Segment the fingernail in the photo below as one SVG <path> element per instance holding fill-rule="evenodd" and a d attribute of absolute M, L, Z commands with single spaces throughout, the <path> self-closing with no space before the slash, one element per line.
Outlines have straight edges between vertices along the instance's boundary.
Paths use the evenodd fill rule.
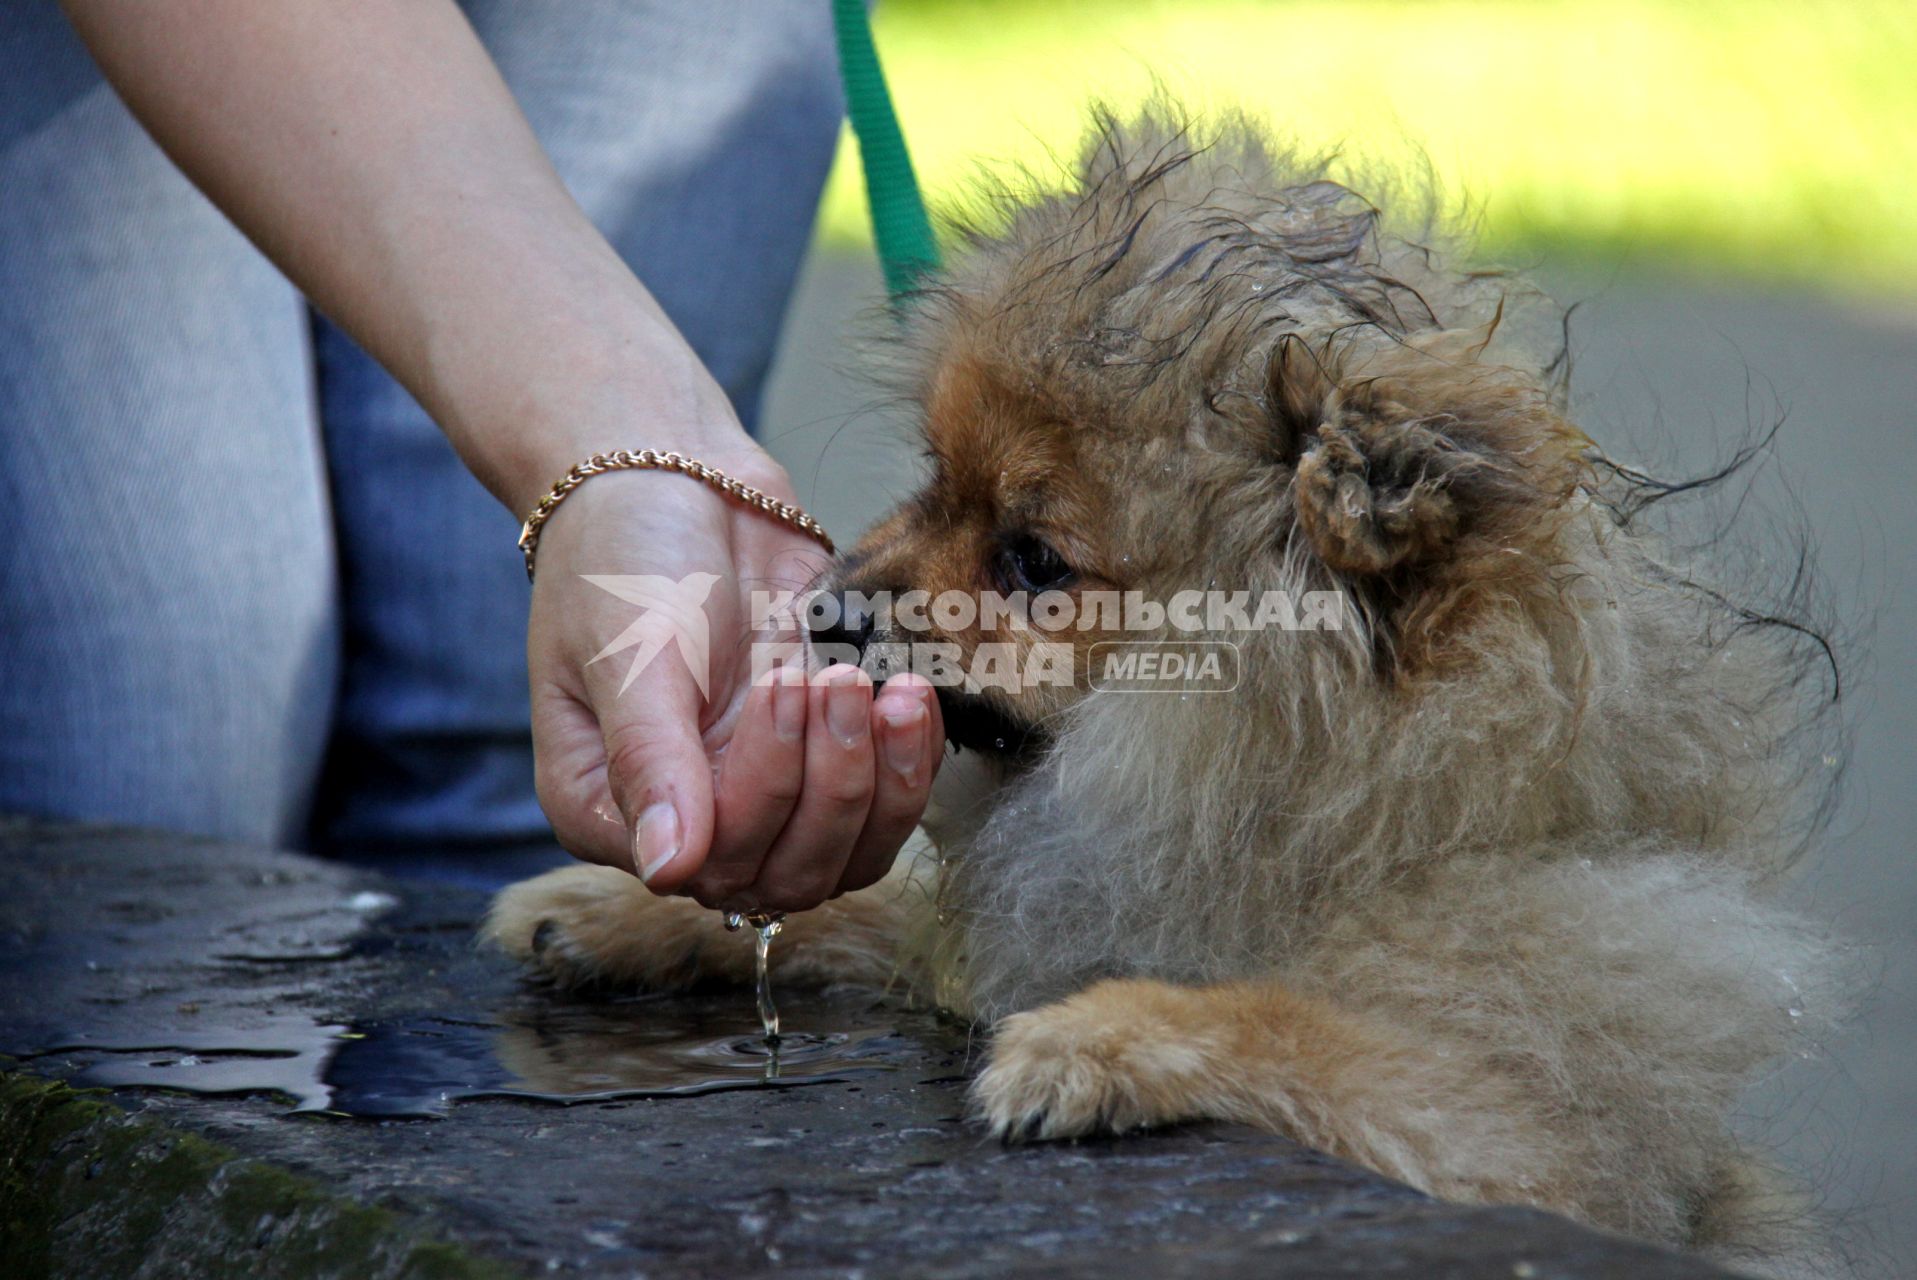
<path fill-rule="evenodd" d="M 846 745 L 854 744 L 868 729 L 868 703 L 863 682 L 854 671 L 832 676 L 826 690 L 826 717 L 829 728 Z"/>
<path fill-rule="evenodd" d="M 922 704 L 916 704 L 905 710 L 885 713 L 881 717 L 882 751 L 886 764 L 910 786 L 920 785 L 927 714 Z"/>
<path fill-rule="evenodd" d="M 796 667 L 784 666 L 775 671 L 772 694 L 775 731 L 785 741 L 797 741 L 803 737 L 807 706 L 807 683 L 803 671 Z"/>
<path fill-rule="evenodd" d="M 676 811 L 669 802 L 656 802 L 643 811 L 634 827 L 634 855 L 641 881 L 649 883 L 659 870 L 671 862 L 680 850 L 681 830 Z"/>

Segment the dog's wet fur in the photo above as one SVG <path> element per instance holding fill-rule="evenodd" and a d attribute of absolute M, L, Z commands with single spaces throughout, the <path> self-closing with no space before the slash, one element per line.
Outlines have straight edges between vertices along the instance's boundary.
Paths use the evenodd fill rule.
<path fill-rule="evenodd" d="M 1835 1270 L 1786 1179 L 1733 1136 L 1726 1120 L 1741 1089 L 1778 1057 L 1812 1046 L 1840 1015 L 1844 996 L 1825 931 L 1773 901 L 1783 874 L 1822 827 L 1843 749 L 1825 640 L 1786 605 L 1760 605 L 1665 552 L 1637 517 L 1661 486 L 1604 456 L 1565 416 L 1561 314 L 1517 278 L 1467 266 L 1423 200 L 1282 147 L 1236 118 L 1203 127 L 1160 107 L 1126 123 L 1105 116 L 1062 189 L 1002 193 L 955 263 L 911 300 L 888 366 L 921 409 L 930 479 L 850 554 L 833 585 L 864 590 L 1002 590 L 1026 573 L 1068 591 L 1337 590 L 1351 605 L 1344 630 L 1240 633 L 1243 681 L 1232 694 L 1181 698 L 1053 687 L 948 693 L 954 738 L 991 756 L 999 738 L 1021 746 L 991 761 L 989 786 L 927 822 L 941 854 L 790 923 L 784 981 L 897 980 L 993 1031 L 972 1095 L 980 1123 L 1006 1138 L 1060 1138 L 1210 1117 L 1263 1125 L 1450 1199 L 1533 1205 L 1777 1275 Z M 748 972 L 750 958 L 690 901 L 657 899 L 619 871 L 581 866 L 501 894 L 488 936 L 555 981 L 659 985 Z M 973 631 L 931 636 L 960 646 L 1068 638 L 1083 656 L 1104 632 Z"/>

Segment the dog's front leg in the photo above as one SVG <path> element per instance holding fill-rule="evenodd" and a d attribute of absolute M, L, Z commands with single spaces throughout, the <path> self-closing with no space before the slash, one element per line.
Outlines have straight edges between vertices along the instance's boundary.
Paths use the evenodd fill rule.
<path fill-rule="evenodd" d="M 995 1028 L 989 1064 L 973 1084 L 973 1104 L 991 1130 L 1005 1140 L 1063 1138 L 1206 1119 L 1243 1122 L 1281 1133 L 1451 1199 L 1551 1204 L 1551 1145 L 1508 1082 L 1431 1040 L 1271 981 L 1184 987 L 1151 980 L 1109 980 L 1060 1002 L 1006 1018 Z"/>
<path fill-rule="evenodd" d="M 584 865 L 559 869 L 509 887 L 497 896 L 481 932 L 481 940 L 506 952 L 529 969 L 563 987 L 602 985 L 652 990 L 676 989 L 702 981 L 751 982 L 754 970 L 754 950 L 745 937 L 725 931 L 721 914 L 685 899 L 652 894 L 636 877 L 615 869 Z M 878 884 L 790 917 L 771 953 L 772 972 L 784 983 L 818 986 L 844 983 L 882 987 L 896 975 L 898 940 L 914 888 L 897 872 Z"/>

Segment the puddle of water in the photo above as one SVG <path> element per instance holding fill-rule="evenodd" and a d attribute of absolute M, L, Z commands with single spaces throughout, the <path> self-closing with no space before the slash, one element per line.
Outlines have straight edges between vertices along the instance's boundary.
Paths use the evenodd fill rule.
<path fill-rule="evenodd" d="M 769 1046 L 754 1018 L 729 1014 L 659 1025 L 632 1009 L 620 1020 L 597 1011 L 556 1008 L 531 1019 L 483 1028 L 424 1019 L 368 1028 L 364 1038 L 342 1043 L 326 1074 L 334 1093 L 333 1109 L 359 1115 L 436 1115 L 461 1098 L 520 1097 L 565 1103 L 626 1097 L 691 1095 L 743 1088 L 785 1087 L 845 1080 L 893 1069 L 904 1043 L 886 1028 L 862 1027 L 788 1033 Z"/>
<path fill-rule="evenodd" d="M 252 1030 L 199 1029 L 138 1041 L 73 1038 L 42 1055 L 62 1054 L 82 1066 L 73 1081 L 88 1086 L 165 1088 L 200 1094 L 275 1093 L 292 1098 L 296 1110 L 379 1118 L 444 1116 L 461 1099 L 513 1097 L 565 1104 L 621 1098 L 683 1096 L 738 1089 L 781 1088 L 848 1080 L 892 1070 L 912 1055 L 909 1043 L 890 1028 L 825 1008 L 826 1027 L 787 1033 L 770 1045 L 751 1014 L 633 1001 L 572 1005 L 527 1003 L 491 1020 L 420 1016 L 350 1028 L 283 1018 Z"/>
<path fill-rule="evenodd" d="M 171 1088 L 212 1095 L 268 1092 L 282 1094 L 294 1100 L 296 1111 L 326 1110 L 332 1095 L 322 1079 L 328 1060 L 350 1029 L 288 1018 L 258 1030 L 197 1029 L 144 1040 L 75 1037 L 37 1057 L 63 1054 L 78 1058 L 99 1055 L 74 1078 L 74 1083 L 90 1086 Z"/>
<path fill-rule="evenodd" d="M 443 1116 L 464 1098 L 517 1097 L 559 1103 L 807 1085 L 858 1078 L 914 1062 L 922 1046 L 896 1031 L 898 1010 L 851 998 L 820 996 L 806 1005 L 799 1028 L 781 1033 L 765 970 L 777 919 L 751 919 L 758 962 L 757 1009 L 736 995 L 557 999 L 515 988 L 497 964 L 474 961 L 462 945 L 471 915 L 432 897 L 409 902 L 369 889 L 344 898 L 327 888 L 318 901 L 291 900 L 275 890 L 269 915 L 220 924 L 210 949 L 195 923 L 163 913 L 149 932 L 129 940 L 112 933 L 111 971 L 92 959 L 102 940 L 84 931 L 35 934 L 26 948 L 0 937 L 0 977 L 17 990 L 52 990 L 26 1005 L 0 1003 L 0 1046 L 80 1085 L 157 1089 L 212 1095 L 272 1093 L 290 1099 L 293 1110 L 373 1117 Z M 305 1012 L 317 992 L 359 990 L 353 983 L 412 964 L 423 964 L 441 994 L 326 1023 Z M 169 976 L 135 984 L 134 973 Z"/>

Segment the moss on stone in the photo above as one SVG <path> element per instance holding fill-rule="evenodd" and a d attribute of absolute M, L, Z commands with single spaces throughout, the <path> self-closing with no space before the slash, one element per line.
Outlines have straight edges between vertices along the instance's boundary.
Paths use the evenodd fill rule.
<path fill-rule="evenodd" d="M 17 1072 L 0 1069 L 0 1251 L 9 1277 L 186 1274 L 198 1277 L 391 1278 L 395 1280 L 477 1280 L 514 1274 L 512 1269 L 436 1239 L 395 1213 L 356 1204 L 280 1167 L 238 1156 L 205 1139 L 127 1114 L 99 1097 Z"/>

